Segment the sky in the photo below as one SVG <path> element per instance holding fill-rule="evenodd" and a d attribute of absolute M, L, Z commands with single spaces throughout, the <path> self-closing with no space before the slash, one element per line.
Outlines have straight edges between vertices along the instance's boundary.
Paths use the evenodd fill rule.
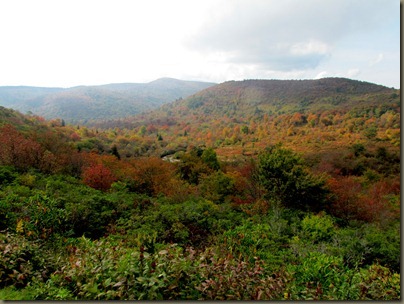
<path fill-rule="evenodd" d="M 0 5 L 0 86 L 13 85 L 22 85 L 52 87 L 70 87 L 80 85 L 95 85 L 126 82 L 149 82 L 162 77 L 213 82 L 219 83 L 231 80 L 258 79 L 316 79 L 326 77 L 343 77 L 376 83 L 390 87 L 400 88 L 400 0 L 178 0 L 1 0 Z"/>

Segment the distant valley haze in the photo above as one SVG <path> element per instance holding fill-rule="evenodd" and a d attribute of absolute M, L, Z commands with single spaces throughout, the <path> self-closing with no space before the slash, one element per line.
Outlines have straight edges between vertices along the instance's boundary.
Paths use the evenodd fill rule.
<path fill-rule="evenodd" d="M 26 86 L 8 86 L 0 87 L 0 106 L 8 107 L 24 113 L 30 112 L 36 115 L 42 116 L 47 119 L 62 118 L 68 122 L 73 123 L 86 123 L 93 120 L 123 118 L 156 108 L 162 104 L 186 97 L 215 84 L 206 82 L 186 81 L 170 78 L 161 78 L 148 83 L 123 83 L 107 84 L 95 86 L 77 86 L 69 88 L 36 87 Z"/>

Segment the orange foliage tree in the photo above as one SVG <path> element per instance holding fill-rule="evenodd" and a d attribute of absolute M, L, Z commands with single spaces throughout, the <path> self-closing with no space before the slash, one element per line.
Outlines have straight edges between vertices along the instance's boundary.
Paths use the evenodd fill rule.
<path fill-rule="evenodd" d="M 153 196 L 157 195 L 161 193 L 170 197 L 178 188 L 178 180 L 175 175 L 175 167 L 170 163 L 164 161 L 157 157 L 149 157 L 147 158 L 141 158 L 133 160 L 129 163 L 132 165 L 132 178 L 135 184 L 135 190 Z"/>

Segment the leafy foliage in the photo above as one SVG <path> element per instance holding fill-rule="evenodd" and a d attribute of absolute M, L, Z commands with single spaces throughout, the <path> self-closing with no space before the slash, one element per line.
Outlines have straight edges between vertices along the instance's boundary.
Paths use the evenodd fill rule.
<path fill-rule="evenodd" d="M 327 192 L 325 188 L 325 182 L 321 177 L 317 177 L 309 173 L 302 160 L 299 156 L 292 151 L 278 146 L 273 146 L 264 154 L 260 155 L 259 166 L 259 173 L 263 187 L 267 190 L 266 197 L 281 203 L 288 207 L 309 210 L 314 210 L 318 211 L 324 209 L 325 197 Z"/>
<path fill-rule="evenodd" d="M 85 184 L 95 189 L 107 191 L 110 188 L 112 184 L 116 179 L 110 170 L 103 165 L 102 164 L 99 164 L 89 167 L 83 171 L 83 180 Z"/>

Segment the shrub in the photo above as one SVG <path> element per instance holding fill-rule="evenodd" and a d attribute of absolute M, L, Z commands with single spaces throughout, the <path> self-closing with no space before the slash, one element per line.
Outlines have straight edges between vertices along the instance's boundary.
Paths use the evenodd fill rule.
<path fill-rule="evenodd" d="M 238 259 L 234 259 L 230 254 L 225 257 L 219 257 L 213 256 L 208 260 L 204 260 L 200 267 L 202 279 L 201 285 L 195 288 L 202 293 L 199 299 L 206 300 L 273 300 L 282 298 L 282 292 L 284 288 L 284 279 L 281 273 L 273 274 L 269 274 L 265 269 L 265 264 L 257 258 L 252 263 Z"/>
<path fill-rule="evenodd" d="M 401 271 L 400 270 L 400 250 L 401 246 L 400 235 L 401 235 L 400 228 L 400 223 L 394 223 L 389 226 L 383 229 L 378 227 L 374 224 L 367 225 L 363 227 L 364 231 L 364 238 L 369 245 L 370 249 L 367 255 L 365 255 L 365 260 L 364 262 L 368 265 L 378 262 L 383 266 L 388 267 L 397 272 Z"/>
<path fill-rule="evenodd" d="M 200 187 L 203 197 L 216 203 L 221 203 L 225 202 L 226 197 L 234 193 L 234 186 L 235 182 L 234 179 L 225 174 L 221 171 L 217 171 L 203 178 Z"/>
<path fill-rule="evenodd" d="M 0 287 L 10 286 L 12 285 L 19 288 L 24 287 L 36 276 L 39 280 L 45 279 L 50 273 L 55 265 L 50 257 L 49 253 L 44 250 L 40 243 L 27 240 L 24 236 L 13 234 L 8 232 L 0 234 Z"/>
<path fill-rule="evenodd" d="M 315 215 L 311 214 L 306 216 L 301 222 L 302 232 L 304 237 L 314 242 L 329 241 L 332 237 L 334 233 L 334 225 L 333 221 L 331 217 L 325 214 Z"/>
<path fill-rule="evenodd" d="M 237 225 L 240 220 L 240 215 L 224 205 L 217 205 L 207 200 L 201 199 L 191 199 L 181 204 L 173 204 L 165 202 L 155 205 L 149 209 L 143 214 L 135 213 L 128 219 L 120 219 L 118 222 L 120 227 L 124 228 L 125 232 L 130 235 L 137 236 L 143 234 L 158 233 L 157 242 L 176 243 L 183 245 L 201 246 L 207 243 L 210 236 L 221 232 L 231 226 Z"/>
<path fill-rule="evenodd" d="M 17 172 L 15 171 L 14 167 L 10 166 L 0 166 L 0 185 L 7 185 L 11 183 L 15 180 L 17 176 Z"/>
<path fill-rule="evenodd" d="M 112 183 L 116 181 L 116 178 L 108 168 L 101 164 L 96 164 L 84 169 L 82 176 L 84 183 L 89 186 L 95 189 L 105 191 L 111 187 Z"/>
<path fill-rule="evenodd" d="M 126 248 L 119 243 L 115 243 L 107 240 L 99 241 L 93 241 L 83 238 L 72 248 L 73 252 L 68 258 L 65 265 L 55 272 L 45 284 L 38 284 L 36 288 L 37 292 L 36 299 L 51 299 L 56 294 L 65 299 L 94 300 L 153 300 L 197 298 L 198 294 L 194 286 L 199 282 L 195 272 L 196 268 L 194 263 L 199 263 L 193 255 L 184 254 L 181 248 L 174 245 L 167 246 L 163 249 L 153 254 L 148 253 L 142 245 L 138 248 Z"/>
<path fill-rule="evenodd" d="M 265 223 L 259 223 L 255 224 L 250 221 L 244 221 L 242 225 L 236 227 L 223 233 L 223 235 L 220 239 L 220 243 L 232 254 L 253 263 L 255 258 L 257 257 L 264 261 L 269 269 L 279 269 L 280 265 L 288 262 L 288 255 L 291 253 L 286 249 L 288 246 L 288 240 L 287 235 L 284 234 L 284 229 L 278 230 L 272 225 Z"/>
<path fill-rule="evenodd" d="M 311 252 L 299 262 L 295 264 L 288 264 L 286 268 L 289 278 L 286 289 L 287 299 L 294 300 L 346 300 L 355 299 L 355 293 L 356 289 L 354 272 L 343 265 L 342 257 L 329 256 L 323 253 L 315 252 Z"/>
<path fill-rule="evenodd" d="M 351 227 L 337 229 L 334 234 L 332 239 L 330 251 L 333 255 L 342 257 L 344 264 L 351 268 L 356 268 L 363 265 L 366 257 L 370 254 L 371 248 L 369 242 L 365 239 L 364 235 L 364 231 L 358 227 L 351 228 Z"/>
<path fill-rule="evenodd" d="M 326 201 L 326 196 L 327 192 L 323 178 L 315 176 L 310 173 L 300 157 L 292 151 L 278 146 L 273 146 L 265 153 L 260 155 L 259 162 L 259 174 L 261 182 L 267 192 L 266 196 L 268 199 L 283 203 L 285 207 L 305 210 L 320 211 L 324 209 Z"/>
<path fill-rule="evenodd" d="M 362 269 L 360 273 L 361 281 L 359 285 L 360 287 L 360 291 L 359 300 L 375 300 L 379 301 L 388 300 L 400 300 L 401 287 L 400 280 L 400 274 L 396 273 L 393 273 L 387 268 L 377 264 L 373 264 L 367 269 Z"/>
<path fill-rule="evenodd" d="M 21 213 L 24 214 L 24 217 L 18 218 L 16 231 L 23 233 L 30 238 L 37 239 L 35 238 L 47 239 L 51 237 L 55 234 L 63 234 L 68 233 L 66 218 L 66 211 L 60 207 L 56 200 L 44 195 L 38 193 L 30 197 L 27 201 Z"/>
<path fill-rule="evenodd" d="M 23 300 L 27 301 L 34 300 L 35 294 L 31 292 L 30 288 L 22 289 L 18 289 L 14 286 L 10 286 L 3 289 L 0 289 L 0 299 L 3 301 L 11 301 L 9 300 L 15 301 L 19 301 Z"/>

